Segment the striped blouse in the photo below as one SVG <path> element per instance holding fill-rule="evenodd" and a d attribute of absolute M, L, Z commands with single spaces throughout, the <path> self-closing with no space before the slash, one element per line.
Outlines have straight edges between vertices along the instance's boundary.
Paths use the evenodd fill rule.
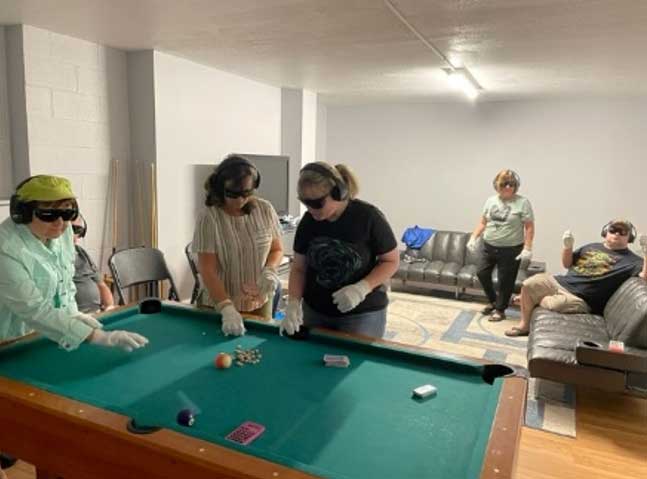
<path fill-rule="evenodd" d="M 205 207 L 198 218 L 192 244 L 192 252 L 197 253 L 216 253 L 218 262 L 218 273 L 237 311 L 253 311 L 264 305 L 268 298 L 255 295 L 256 284 L 262 270 L 266 263 L 273 238 L 280 238 L 280 228 L 277 214 L 269 202 L 256 197 L 257 207 L 248 214 L 241 216 L 231 216 L 218 206 Z M 218 302 L 211 298 L 205 286 L 203 284 L 198 299 L 198 305 L 214 307 Z"/>

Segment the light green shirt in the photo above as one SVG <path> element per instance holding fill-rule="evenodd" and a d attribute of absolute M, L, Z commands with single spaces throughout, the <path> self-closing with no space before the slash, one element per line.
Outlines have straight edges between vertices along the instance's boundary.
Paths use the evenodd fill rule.
<path fill-rule="evenodd" d="M 534 214 L 530 203 L 528 199 L 519 195 L 514 195 L 510 200 L 502 201 L 498 194 L 487 199 L 484 206 L 482 215 L 486 220 L 486 226 L 483 235 L 484 241 L 496 247 L 507 247 L 516 246 L 524 243 L 524 223 L 530 222 L 534 221 Z"/>
<path fill-rule="evenodd" d="M 35 331 L 56 342 L 66 350 L 76 349 L 89 335 L 93 329 L 74 317 L 78 312 L 75 297 L 76 290 L 73 281 L 75 252 L 71 228 L 67 228 L 61 237 L 49 241 L 47 245 L 37 238 L 26 225 L 17 225 L 9 218 L 0 224 L 0 340 L 11 339 Z"/>

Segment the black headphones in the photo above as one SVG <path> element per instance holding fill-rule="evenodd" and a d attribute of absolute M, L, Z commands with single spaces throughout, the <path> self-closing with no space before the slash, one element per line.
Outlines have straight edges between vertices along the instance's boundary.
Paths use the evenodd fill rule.
<path fill-rule="evenodd" d="M 521 185 L 521 181 L 519 176 L 515 171 L 511 170 L 508 169 L 496 175 L 492 183 L 495 190 L 498 191 L 497 186 L 498 180 L 501 175 L 506 173 L 512 176 L 514 181 L 516 185 L 516 191 Z"/>
<path fill-rule="evenodd" d="M 261 179 L 259 171 L 250 161 L 241 155 L 232 154 L 229 155 L 215 168 L 211 182 L 215 187 L 219 189 L 221 181 L 224 186 L 224 181 L 220 179 L 224 171 L 233 167 L 236 166 L 242 165 L 250 167 L 255 173 L 254 189 L 258 189 Z"/>
<path fill-rule="evenodd" d="M 329 194 L 334 200 L 339 201 L 347 199 L 349 194 L 348 187 L 340 175 L 334 173 L 332 169 L 317 163 L 310 163 L 301 168 L 301 173 L 308 171 L 312 171 L 331 179 L 335 184 Z"/>
<path fill-rule="evenodd" d="M 32 180 L 44 175 L 36 175 L 26 179 L 17 185 L 15 192 L 10 199 L 10 216 L 13 222 L 17 224 L 30 224 L 33 218 L 34 206 L 34 202 L 25 202 L 19 199 L 18 194 L 19 189 Z"/>
<path fill-rule="evenodd" d="M 628 221 L 625 222 L 630 226 L 630 228 L 628 240 L 629 243 L 633 243 L 637 235 L 637 231 L 632 223 Z M 605 238 L 611 225 L 614 224 L 614 220 L 613 220 L 604 225 L 604 226 L 601 231 L 601 235 L 604 239 Z"/>
<path fill-rule="evenodd" d="M 81 213 L 79 211 L 78 219 L 79 217 L 82 221 L 83 225 L 72 225 L 73 230 L 75 234 L 79 236 L 79 238 L 83 238 L 86 236 L 87 232 L 87 223 L 85 219 Z"/>

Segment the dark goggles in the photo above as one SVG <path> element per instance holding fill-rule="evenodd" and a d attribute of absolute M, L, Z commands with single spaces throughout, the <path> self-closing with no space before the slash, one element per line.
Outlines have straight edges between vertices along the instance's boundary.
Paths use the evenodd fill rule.
<path fill-rule="evenodd" d="M 516 188 L 517 184 L 514 182 L 504 182 L 500 184 L 500 187 L 503 188 L 508 187 L 512 188 Z"/>
<path fill-rule="evenodd" d="M 627 230 L 621 227 L 616 226 L 613 226 L 609 227 L 608 232 L 612 234 L 617 234 L 621 236 L 626 236 L 630 233 Z"/>
<path fill-rule="evenodd" d="M 231 198 L 235 199 L 240 197 L 247 198 L 253 195 L 255 190 L 253 189 L 243 190 L 241 191 L 225 189 L 224 192 L 225 197 Z"/>
<path fill-rule="evenodd" d="M 85 226 L 73 224 L 75 225 L 72 225 L 73 232 L 74 234 L 83 237 L 85 234 L 86 230 Z"/>
<path fill-rule="evenodd" d="M 299 198 L 299 201 L 309 208 L 317 210 L 323 208 L 327 199 L 328 195 L 319 198 L 313 199 L 311 199 Z"/>
<path fill-rule="evenodd" d="M 41 221 L 49 223 L 54 222 L 60 217 L 63 221 L 73 221 L 78 217 L 79 213 L 79 209 L 59 209 L 39 208 L 34 209 L 34 215 Z"/>

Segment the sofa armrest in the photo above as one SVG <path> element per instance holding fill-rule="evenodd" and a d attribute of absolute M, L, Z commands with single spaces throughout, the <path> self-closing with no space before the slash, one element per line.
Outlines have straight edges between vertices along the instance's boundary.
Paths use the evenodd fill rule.
<path fill-rule="evenodd" d="M 527 273 L 528 277 L 538 274 L 543 273 L 545 273 L 546 269 L 546 263 L 541 261 L 531 261 L 527 269 Z"/>
<path fill-rule="evenodd" d="M 584 365 L 595 366 L 604 368 L 637 373 L 647 373 L 647 352 L 643 353 L 635 348 L 624 352 L 616 352 L 608 350 L 608 343 L 604 344 L 592 341 L 579 341 L 576 347 L 576 358 L 577 362 Z"/>

